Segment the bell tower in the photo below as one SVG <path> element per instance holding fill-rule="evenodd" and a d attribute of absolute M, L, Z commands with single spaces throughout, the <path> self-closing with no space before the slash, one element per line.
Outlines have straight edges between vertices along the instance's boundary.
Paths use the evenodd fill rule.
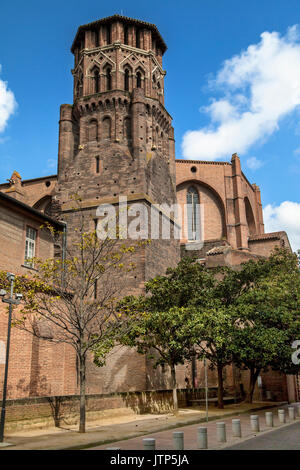
<path fill-rule="evenodd" d="M 79 27 L 71 49 L 74 56 L 74 100 L 73 105 L 62 104 L 60 115 L 58 180 L 58 197 L 62 205 L 66 204 L 72 191 L 78 193 L 91 206 L 91 200 L 99 202 L 102 198 L 114 198 L 120 195 L 140 198 L 145 195 L 155 203 L 176 203 L 174 135 L 171 117 L 164 107 L 164 78 L 166 73 L 162 67 L 162 57 L 167 48 L 155 25 L 126 17 L 115 15 Z"/>
<path fill-rule="evenodd" d="M 145 281 L 165 272 L 169 266 L 175 266 L 180 258 L 179 239 L 173 238 L 175 223 L 171 214 L 156 206 L 164 204 L 171 207 L 176 201 L 174 132 L 171 117 L 164 106 L 164 72 L 161 59 L 167 48 L 155 25 L 118 15 L 114 15 L 79 27 L 71 49 L 74 56 L 74 89 L 73 104 L 62 104 L 60 110 L 58 166 L 58 179 L 54 203 L 59 209 L 60 217 L 67 222 L 68 232 L 67 241 L 71 244 L 73 235 L 78 227 L 78 212 L 71 197 L 75 194 L 80 195 L 82 212 L 87 228 L 94 229 L 98 206 L 102 204 L 118 205 L 120 196 L 127 198 L 128 216 L 135 203 L 147 211 L 146 225 L 151 225 L 150 208 L 156 207 L 160 226 L 158 237 L 152 237 L 151 227 L 147 237 L 152 239 L 150 244 L 145 244 L 135 252 L 131 260 L 137 267 L 126 278 L 125 293 L 136 294 L 143 292 Z M 126 370 L 135 370 L 127 379 L 122 378 L 117 390 L 143 390 L 153 387 L 153 372 L 146 359 L 126 349 L 120 352 L 119 362 L 126 365 Z M 88 367 L 89 391 L 115 392 L 117 376 L 114 367 L 109 366 L 106 372 L 90 363 Z M 162 220 L 168 220 L 171 234 L 169 238 L 162 235 Z"/>

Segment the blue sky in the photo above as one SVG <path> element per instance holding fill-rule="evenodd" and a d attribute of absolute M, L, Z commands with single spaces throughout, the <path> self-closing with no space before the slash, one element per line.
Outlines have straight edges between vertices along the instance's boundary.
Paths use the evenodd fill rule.
<path fill-rule="evenodd" d="M 105 2 L 71 0 L 46 2 L 17 0 L 13 2 L 2 2 L 0 24 L 0 160 L 0 182 L 4 181 L 17 169 L 23 179 L 56 173 L 59 109 L 60 103 L 72 103 L 72 77 L 70 71 L 73 66 L 73 59 L 70 48 L 78 26 L 117 13 L 155 23 L 168 46 L 164 59 L 164 67 L 167 71 L 165 85 L 166 107 L 174 119 L 177 158 L 198 158 L 204 160 L 229 160 L 232 153 L 237 152 L 241 157 L 243 168 L 249 180 L 261 186 L 267 230 L 286 229 L 295 248 L 300 248 L 300 196 L 299 191 L 300 165 L 300 41 L 300 0 L 253 0 L 249 1 L 227 0 L 164 0 L 138 1 L 134 0 Z"/>

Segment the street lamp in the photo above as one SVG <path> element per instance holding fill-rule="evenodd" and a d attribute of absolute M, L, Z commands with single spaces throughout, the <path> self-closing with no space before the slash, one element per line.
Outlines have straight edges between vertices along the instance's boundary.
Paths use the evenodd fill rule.
<path fill-rule="evenodd" d="M 15 275 L 11 273 L 7 273 L 7 278 L 10 283 L 10 297 L 6 298 L 5 297 L 7 293 L 4 289 L 0 289 L 0 295 L 2 298 L 2 302 L 10 304 L 9 305 L 8 328 L 6 348 L 5 371 L 4 375 L 3 390 L 2 406 L 1 410 L 0 433 L 0 443 L 3 442 L 5 421 L 6 403 L 7 387 L 8 369 L 9 357 L 10 341 L 11 325 L 12 313 L 13 305 L 18 305 L 22 298 L 22 294 L 15 294 L 15 300 L 13 297 L 13 291 L 14 287 Z"/>

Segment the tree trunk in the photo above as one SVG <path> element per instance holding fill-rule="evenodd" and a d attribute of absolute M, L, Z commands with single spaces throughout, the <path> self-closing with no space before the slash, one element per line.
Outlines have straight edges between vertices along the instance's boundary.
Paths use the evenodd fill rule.
<path fill-rule="evenodd" d="M 79 357 L 80 371 L 80 415 L 79 432 L 81 433 L 85 433 L 86 419 L 86 359 L 84 354 L 83 356 Z"/>
<path fill-rule="evenodd" d="M 249 388 L 247 392 L 245 402 L 248 403 L 252 403 L 253 401 L 253 395 L 257 379 L 259 375 L 261 369 L 255 369 L 255 367 L 250 367 L 249 372 L 250 372 L 249 383 Z"/>
<path fill-rule="evenodd" d="M 218 380 L 218 408 L 224 409 L 224 402 L 223 397 L 224 393 L 223 386 L 223 365 L 221 364 L 217 364 Z"/>
<path fill-rule="evenodd" d="M 178 411 L 178 403 L 177 390 L 176 377 L 176 373 L 175 366 L 173 363 L 171 366 L 172 388 L 173 390 L 173 404 L 175 413 L 179 412 Z"/>

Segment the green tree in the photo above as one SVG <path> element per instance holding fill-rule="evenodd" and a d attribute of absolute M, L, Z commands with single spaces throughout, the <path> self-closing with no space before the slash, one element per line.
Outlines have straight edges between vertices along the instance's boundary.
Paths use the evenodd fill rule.
<path fill-rule="evenodd" d="M 136 347 L 138 353 L 143 354 L 147 354 L 153 361 L 155 368 L 159 365 L 166 364 L 170 367 L 173 393 L 173 404 L 175 413 L 178 409 L 177 385 L 176 380 L 176 365 L 184 363 L 185 359 L 190 359 L 194 354 L 193 317 L 189 309 L 184 307 L 179 307 L 173 306 L 164 311 L 158 310 L 151 305 L 151 299 L 142 296 L 137 298 L 131 297 L 126 297 L 119 306 L 120 311 L 122 311 L 122 317 L 126 317 L 129 324 L 127 333 L 120 335 L 120 340 L 121 344 L 133 347 Z"/>
<path fill-rule="evenodd" d="M 249 386 L 245 401 L 252 402 L 255 385 L 260 372 L 269 368 L 283 372 L 290 373 L 298 372 L 291 362 L 291 356 L 293 351 L 291 347 L 293 340 L 299 338 L 300 328 L 300 276 L 297 256 L 283 249 L 276 249 L 269 258 L 256 261 L 250 261 L 244 264 L 241 271 L 237 274 L 244 286 L 236 302 L 236 314 L 239 319 L 239 326 L 236 330 L 234 344 L 235 344 L 234 361 L 240 367 L 249 369 Z"/>
<path fill-rule="evenodd" d="M 98 365 L 103 365 L 107 354 L 114 345 L 114 338 L 116 327 L 121 325 L 122 320 L 115 310 L 116 299 L 121 297 L 127 272 L 134 269 L 134 265 L 130 260 L 135 248 L 117 239 L 99 239 L 96 231 L 86 231 L 83 217 L 78 216 L 79 225 L 73 234 L 73 241 L 69 243 L 64 258 L 51 258 L 44 260 L 35 259 L 36 274 L 25 282 L 24 289 L 26 293 L 23 310 L 15 319 L 14 326 L 27 331 L 38 337 L 57 343 L 66 343 L 74 348 L 79 363 L 80 408 L 79 432 L 85 432 L 86 418 L 86 363 L 88 353 L 93 351 L 97 344 L 97 356 L 95 360 Z M 57 237 L 51 226 L 47 226 L 53 235 Z"/>

